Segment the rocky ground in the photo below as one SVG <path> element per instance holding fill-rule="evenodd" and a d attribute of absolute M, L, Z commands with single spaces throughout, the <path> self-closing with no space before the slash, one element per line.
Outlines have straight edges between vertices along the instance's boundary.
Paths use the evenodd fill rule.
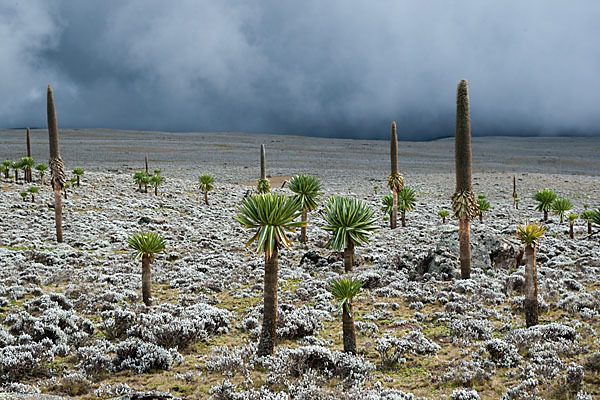
<path fill-rule="evenodd" d="M 139 192 L 131 177 L 134 171 L 130 166 L 77 162 L 87 168 L 80 187 L 71 189 L 65 204 L 65 243 L 55 243 L 51 190 L 35 181 L 40 190 L 34 203 L 22 201 L 19 192 L 30 186 L 2 179 L 0 186 L 0 391 L 12 393 L 40 393 L 83 398 L 153 398 L 138 392 L 152 390 L 184 398 L 225 400 L 258 399 L 590 399 L 600 397 L 600 233 L 588 235 L 585 223 L 575 222 L 575 239 L 568 239 L 568 225 L 552 217 L 537 253 L 541 315 L 539 327 L 525 328 L 522 312 L 524 267 L 516 263 L 521 249 L 514 234 L 517 224 L 541 220 L 531 196 L 539 189 L 550 188 L 573 202 L 575 213 L 600 206 L 600 182 L 595 171 L 575 167 L 579 161 L 565 160 L 577 175 L 517 172 L 517 190 L 522 200 L 518 210 L 512 207 L 512 173 L 494 171 L 493 160 L 474 174 L 474 192 L 486 195 L 493 207 L 483 220 L 472 222 L 473 279 L 459 280 L 457 221 L 442 222 L 436 212 L 449 207 L 455 179 L 447 161 L 439 161 L 448 174 L 402 166 L 407 185 L 417 190 L 418 206 L 408 214 L 407 227 L 391 231 L 381 208 L 387 170 L 358 168 L 350 173 L 315 162 L 305 169 L 321 178 L 325 190 L 318 210 L 310 214 L 309 244 L 280 252 L 278 345 L 275 356 L 258 360 L 253 354 L 260 325 L 264 260 L 244 244 L 252 234 L 232 219 L 249 187 L 242 184 L 258 173 L 242 163 L 209 168 L 218 179 L 208 207 L 198 200 L 196 177 L 205 169 L 163 160 L 160 165 L 165 181 L 157 196 Z M 324 247 L 328 239 L 320 214 L 325 199 L 333 194 L 362 198 L 375 208 L 381 227 L 369 245 L 357 248 L 357 263 L 352 274 L 361 277 L 366 285 L 355 306 L 359 356 L 342 354 L 341 317 L 327 288 L 330 281 L 344 274 L 340 255 Z M 167 240 L 167 250 L 152 263 L 153 308 L 142 306 L 140 265 L 127 247 L 126 238 L 139 231 L 160 232 Z M 304 171 L 280 165 L 270 170 L 286 176 Z"/>
<path fill-rule="evenodd" d="M 475 174 L 475 191 L 489 198 L 493 211 L 472 225 L 473 279 L 458 280 L 457 222 L 442 223 L 436 212 L 448 208 L 453 186 L 452 174 L 406 174 L 406 183 L 418 191 L 418 207 L 408 214 L 408 226 L 391 232 L 379 207 L 384 193 L 356 178 L 343 182 L 322 177 L 326 197 L 339 193 L 367 200 L 377 211 L 382 229 L 372 237 L 371 245 L 358 248 L 355 274 L 367 284 L 356 305 L 359 357 L 341 354 L 341 318 L 327 289 L 329 282 L 344 273 L 340 256 L 324 247 L 328 237 L 318 210 L 310 215 L 309 244 L 280 252 L 280 340 L 275 357 L 259 360 L 252 356 L 261 315 L 263 260 L 243 245 L 251 234 L 231 219 L 249 187 L 218 182 L 207 206 L 198 202 L 194 179 L 164 169 L 165 183 L 157 196 L 137 192 L 130 173 L 86 172 L 80 188 L 73 188 L 65 205 L 65 244 L 55 244 L 50 188 L 43 186 L 34 203 L 22 201 L 18 193 L 28 186 L 3 180 L 0 193 L 0 376 L 3 390 L 107 398 L 141 390 L 157 390 L 188 398 L 241 399 L 409 399 L 414 397 L 466 399 L 481 399 L 562 398 L 592 398 L 600 395 L 600 342 L 597 334 L 600 308 L 600 235 L 587 235 L 585 223 L 577 221 L 574 240 L 567 238 L 568 226 L 552 218 L 538 252 L 541 326 L 526 330 L 521 310 L 524 269 L 515 262 L 520 248 L 513 235 L 517 224 L 541 219 L 530 198 L 536 190 L 547 187 L 572 200 L 578 213 L 586 203 L 596 208 L 600 184 L 590 176 L 519 174 L 517 182 L 522 202 L 518 211 L 511 206 L 512 174 Z M 155 305 L 149 309 L 141 304 L 140 266 L 126 246 L 126 238 L 137 231 L 158 231 L 167 238 L 167 251 L 152 264 Z"/>

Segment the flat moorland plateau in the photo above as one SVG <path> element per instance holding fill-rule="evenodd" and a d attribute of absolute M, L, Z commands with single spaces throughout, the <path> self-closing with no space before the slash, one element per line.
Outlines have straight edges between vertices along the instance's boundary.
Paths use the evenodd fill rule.
<path fill-rule="evenodd" d="M 524 267 L 519 261 L 522 248 L 515 235 L 516 225 L 542 220 L 532 196 L 540 189 L 550 189 L 573 203 L 573 214 L 600 207 L 600 138 L 473 138 L 473 184 L 476 195 L 486 195 L 492 210 L 471 223 L 472 278 L 461 280 L 458 256 L 458 222 L 450 218 L 443 223 L 437 211 L 449 209 L 454 187 L 454 139 L 399 143 L 399 163 L 406 185 L 416 190 L 417 206 L 407 214 L 407 226 L 391 230 L 381 207 L 389 171 L 389 142 L 232 133 L 171 133 L 94 130 L 65 130 L 60 132 L 61 153 L 70 179 L 75 166 L 85 170 L 80 187 L 70 187 L 64 205 L 64 243 L 56 244 L 51 187 L 42 184 L 35 170 L 33 184 L 0 177 L 0 392 L 28 394 L 39 393 L 88 399 L 120 397 L 151 390 L 184 398 L 225 400 L 262 399 L 591 399 L 600 397 L 600 226 L 593 226 L 590 235 L 586 221 L 574 221 L 574 239 L 569 238 L 569 224 L 551 215 L 537 252 L 540 324 L 526 329 L 523 313 Z M 302 173 L 318 176 L 324 186 L 317 210 L 309 214 L 308 244 L 300 245 L 297 233 L 289 234 L 295 245 L 279 253 L 278 341 L 274 357 L 254 357 L 262 316 L 264 259 L 244 243 L 253 235 L 233 219 L 241 202 L 259 176 L 259 144 L 267 146 L 267 173 L 273 181 Z M 358 355 L 343 354 L 341 316 L 328 285 L 345 273 L 341 256 L 325 246 L 330 234 L 322 229 L 324 202 L 332 195 L 358 197 L 373 207 L 381 229 L 370 237 L 370 244 L 356 248 L 356 263 L 350 275 L 361 278 L 365 285 L 354 306 Z M 127 238 L 140 231 L 159 232 L 167 241 L 166 252 L 157 255 L 152 265 L 153 307 L 145 307 L 141 300 L 141 268 L 127 244 Z M 25 133 L 21 130 L 0 130 L 0 161 L 25 157 Z M 142 169 L 147 154 L 151 171 L 160 168 L 164 181 L 157 194 L 140 192 L 131 175 Z M 32 130 L 32 151 L 36 162 L 48 162 L 48 131 Z M 211 173 L 216 181 L 207 206 L 198 195 L 198 175 Z M 23 201 L 19 193 L 35 185 L 39 192 Z M 520 202 L 518 210 L 512 205 L 513 175 Z M 273 187 L 273 192 L 293 194 L 288 188 Z"/>

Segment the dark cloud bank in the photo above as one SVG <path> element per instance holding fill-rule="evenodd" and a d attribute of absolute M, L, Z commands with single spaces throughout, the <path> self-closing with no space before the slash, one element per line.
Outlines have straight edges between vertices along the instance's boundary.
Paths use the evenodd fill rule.
<path fill-rule="evenodd" d="M 387 138 L 390 120 L 397 120 L 402 139 L 424 140 L 453 134 L 455 90 L 459 79 L 468 78 L 471 88 L 472 128 L 475 135 L 600 135 L 600 1 L 562 1 L 449 1 L 260 0 L 250 1 L 106 1 L 0 0 L 0 127 L 45 126 L 45 87 L 49 82 L 54 88 L 60 126 L 173 131 L 238 131 L 360 138 Z"/>

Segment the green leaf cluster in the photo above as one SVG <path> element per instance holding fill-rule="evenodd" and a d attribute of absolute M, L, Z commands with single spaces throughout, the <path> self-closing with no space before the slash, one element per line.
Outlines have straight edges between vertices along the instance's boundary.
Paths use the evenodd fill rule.
<path fill-rule="evenodd" d="M 354 198 L 340 197 L 336 196 L 329 199 L 326 208 L 326 212 L 324 218 L 327 225 L 323 227 L 324 230 L 332 232 L 332 236 L 326 245 L 337 251 L 347 248 L 349 239 L 356 246 L 369 243 L 368 236 L 380 228 L 375 224 L 376 220 L 373 218 L 374 210 L 364 201 Z"/>

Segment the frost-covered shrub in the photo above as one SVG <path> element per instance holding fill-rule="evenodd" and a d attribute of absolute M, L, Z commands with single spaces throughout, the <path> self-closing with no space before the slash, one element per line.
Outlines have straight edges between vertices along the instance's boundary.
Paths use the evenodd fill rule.
<path fill-rule="evenodd" d="M 577 313 L 584 315 L 589 315 L 591 316 L 598 315 L 597 311 L 600 307 L 600 305 L 598 301 L 595 297 L 588 293 L 570 293 L 565 297 L 558 302 L 557 306 L 562 309 L 570 313 L 576 314 Z"/>
<path fill-rule="evenodd" d="M 546 379 L 553 379 L 565 368 L 564 364 L 560 359 L 557 354 L 554 343 L 549 342 L 547 343 L 537 343 L 529 350 L 529 358 L 530 364 L 527 365 L 531 372 L 527 371 L 527 377 L 542 377 Z"/>
<path fill-rule="evenodd" d="M 509 303 L 513 309 L 517 312 L 523 312 L 524 308 L 525 296 L 517 296 L 509 299 Z M 549 311 L 549 306 L 542 295 L 538 293 L 538 309 L 540 313 L 544 313 Z"/>
<path fill-rule="evenodd" d="M 25 394 L 39 394 L 40 390 L 36 387 L 16 382 L 12 382 L 4 384 L 0 387 L 0 392 L 12 393 Z"/>
<path fill-rule="evenodd" d="M 505 336 L 504 340 L 517 346 L 517 347 L 526 349 L 541 341 L 544 342 L 573 342 L 577 337 L 577 333 L 574 328 L 557 323 L 552 323 L 545 325 L 538 325 L 528 328 L 519 329 L 512 331 Z"/>
<path fill-rule="evenodd" d="M 600 371 L 600 352 L 597 352 L 587 357 L 585 365 L 585 368 L 589 370 L 596 371 L 596 372 Z"/>
<path fill-rule="evenodd" d="M 365 336 L 372 337 L 376 336 L 379 331 L 379 330 L 378 326 L 374 323 L 366 321 L 356 321 L 355 324 L 356 331 Z"/>
<path fill-rule="evenodd" d="M 501 367 L 512 367 L 519 363 L 523 359 L 518 353 L 517 348 L 513 345 L 502 340 L 498 339 L 492 339 L 486 342 L 485 341 L 485 346 L 491 357 L 491 360 L 497 365 Z"/>
<path fill-rule="evenodd" d="M 502 400 L 537 400 L 538 391 L 537 387 L 539 383 L 537 379 L 531 378 L 522 382 L 514 388 L 508 389 L 501 399 Z"/>
<path fill-rule="evenodd" d="M 322 320 L 327 320 L 331 319 L 329 313 L 311 308 L 313 307 L 303 306 L 299 308 L 289 305 L 282 304 L 278 307 L 277 330 L 277 337 L 285 339 L 293 339 L 318 334 L 319 330 L 323 328 Z"/>
<path fill-rule="evenodd" d="M 205 367 L 209 370 L 217 371 L 228 377 L 232 377 L 239 372 L 248 380 L 250 379 L 248 371 L 254 367 L 254 356 L 256 352 L 256 343 L 251 342 L 240 348 L 218 347 L 212 350 L 212 354 L 209 359 L 205 364 Z"/>
<path fill-rule="evenodd" d="M 450 396 L 451 400 L 480 400 L 480 396 L 479 396 L 477 391 L 475 390 L 455 389 Z"/>
<path fill-rule="evenodd" d="M 114 309 L 116 310 L 104 311 L 100 314 L 103 321 L 101 325 L 106 337 L 110 340 L 112 340 L 125 337 L 127 331 L 134 324 L 136 317 L 135 312 L 121 309 Z"/>
<path fill-rule="evenodd" d="M 569 367 L 567 369 L 565 379 L 565 388 L 567 392 L 571 394 L 575 394 L 579 392 L 583 386 L 584 372 L 584 368 L 574 363 L 570 363 Z"/>
<path fill-rule="evenodd" d="M 106 384 L 102 384 L 93 392 L 95 396 L 102 398 L 114 397 L 126 395 L 132 392 L 132 389 L 127 384 L 119 383 L 115 385 Z"/>
<path fill-rule="evenodd" d="M 47 364 L 54 359 L 51 350 L 52 343 L 48 338 L 40 343 L 23 344 L 19 345 L 9 346 L 0 349 L 0 380 L 6 379 L 9 380 L 18 380 L 28 376 L 40 374 L 47 370 Z"/>
<path fill-rule="evenodd" d="M 347 353 L 336 351 L 333 352 L 326 348 L 319 346 L 306 346 L 294 349 L 286 348 L 279 348 L 274 356 L 267 357 L 263 359 L 263 364 L 270 372 L 271 379 L 277 381 L 286 376 L 299 377 L 306 373 L 309 370 L 315 370 L 322 374 L 328 378 L 337 377 L 342 379 L 350 383 L 361 382 L 370 378 L 370 374 L 374 369 L 374 365 L 363 358 Z"/>
<path fill-rule="evenodd" d="M 162 347 L 169 348 L 175 347 L 182 349 L 196 342 L 205 340 L 213 334 L 228 332 L 232 312 L 203 303 L 200 303 L 182 310 L 177 309 L 173 311 L 181 315 L 175 315 L 170 312 L 160 312 L 152 314 L 141 313 L 137 315 L 135 321 L 127 331 L 127 337 L 137 337 L 144 341 L 156 344 Z"/>
<path fill-rule="evenodd" d="M 113 371 L 131 370 L 139 374 L 147 372 L 154 369 L 161 370 L 167 370 L 171 369 L 173 365 L 183 362 L 183 358 L 175 349 L 167 350 L 161 347 L 151 343 L 146 343 L 134 338 L 131 338 L 118 344 L 115 349 L 115 355 L 111 361 Z"/>
<path fill-rule="evenodd" d="M 76 367 L 88 374 L 96 374 L 102 371 L 108 370 L 111 364 L 111 357 L 106 354 L 110 353 L 114 351 L 114 346 L 109 342 L 105 340 L 97 340 L 92 346 L 83 346 L 77 349 L 77 355 L 79 362 Z"/>
<path fill-rule="evenodd" d="M 452 320 L 448 325 L 448 328 L 452 331 L 453 337 L 456 341 L 460 341 L 462 343 L 467 344 L 475 340 L 486 340 L 491 339 L 492 324 L 487 320 L 483 319 L 461 318 Z"/>
<path fill-rule="evenodd" d="M 72 344 L 77 346 L 83 344 L 90 336 L 94 330 L 94 324 L 86 318 L 78 316 L 63 296 L 54 296 L 44 295 L 37 299 L 28 302 L 26 307 L 37 312 L 41 311 L 41 315 L 37 317 L 23 310 L 7 315 L 4 322 L 8 326 L 10 334 L 17 335 L 26 334 L 30 336 L 32 341 L 39 342 L 46 338 L 50 339 L 53 344 Z M 52 300 L 54 297 L 57 301 Z"/>
<path fill-rule="evenodd" d="M 491 374 L 486 371 L 478 361 L 463 361 L 458 362 L 458 365 L 442 376 L 442 381 L 447 382 L 454 382 L 466 386 L 470 386 L 485 382 L 491 377 Z"/>
<path fill-rule="evenodd" d="M 5 347 L 11 345 L 15 343 L 16 339 L 2 327 L 0 325 L 0 348 Z"/>
<path fill-rule="evenodd" d="M 389 368 L 398 363 L 405 362 L 404 355 L 408 354 L 423 355 L 434 355 L 440 350 L 439 346 L 425 338 L 421 331 L 412 331 L 401 338 L 386 336 L 375 340 L 375 350 L 379 353 L 381 360 L 381 367 L 385 368 Z"/>
<path fill-rule="evenodd" d="M 40 313 L 50 309 L 54 309 L 59 308 L 66 311 L 73 309 L 73 305 L 63 294 L 57 293 L 49 293 L 32 300 L 30 300 L 24 303 L 24 308 L 28 311 L 32 313 Z"/>
<path fill-rule="evenodd" d="M 78 373 L 71 373 L 64 375 L 61 379 L 53 381 L 49 388 L 50 390 L 55 391 L 66 394 L 70 396 L 76 396 L 86 394 L 88 393 L 90 389 L 91 383 L 86 377 L 85 375 Z"/>
<path fill-rule="evenodd" d="M 256 317 L 252 316 L 248 316 L 241 321 L 237 328 L 244 332 L 248 332 L 253 336 L 258 337 L 260 333 L 261 329 L 260 321 Z"/>

